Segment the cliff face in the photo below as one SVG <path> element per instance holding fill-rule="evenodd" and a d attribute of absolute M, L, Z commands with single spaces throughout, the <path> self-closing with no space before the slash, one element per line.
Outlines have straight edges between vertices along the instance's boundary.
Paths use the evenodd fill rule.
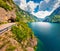
<path fill-rule="evenodd" d="M 6 22 L 10 19 L 13 18 L 14 20 L 17 16 L 21 18 L 19 19 L 24 22 L 31 22 L 38 21 L 38 18 L 24 11 L 17 6 L 13 1 L 14 0 L 0 0 L 0 22 L 4 22 L 2 21 Z M 5 18 L 5 19 L 4 20 L 4 18 Z"/>
<path fill-rule="evenodd" d="M 55 22 L 59 23 L 60 21 L 60 7 L 58 7 L 50 16 L 46 17 L 44 21 L 51 22 Z"/>
<path fill-rule="evenodd" d="M 16 26 L 13 26 L 10 31 L 7 31 L 7 32 L 0 35 L 0 51 L 34 51 L 36 49 L 37 41 L 36 37 L 35 37 L 33 32 L 32 31 L 28 26 L 27 22 L 32 22 L 37 20 L 38 19 L 34 17 L 28 13 L 24 11 L 17 7 L 18 6 L 14 4 L 13 0 L 0 0 L 0 22 L 9 22 L 10 19 L 14 19 L 15 21 L 16 23 L 17 21 Z"/>
<path fill-rule="evenodd" d="M 6 11 L 5 9 L 0 7 L 0 22 L 7 22 L 12 16 L 15 20 L 16 17 L 15 10 L 10 11 Z"/>
<path fill-rule="evenodd" d="M 8 22 L 8 21 L 10 18 L 14 18 L 15 20 L 16 16 L 16 11 L 15 13 L 16 9 L 14 8 L 16 8 L 14 4 L 13 0 L 0 0 L 0 22 Z"/>

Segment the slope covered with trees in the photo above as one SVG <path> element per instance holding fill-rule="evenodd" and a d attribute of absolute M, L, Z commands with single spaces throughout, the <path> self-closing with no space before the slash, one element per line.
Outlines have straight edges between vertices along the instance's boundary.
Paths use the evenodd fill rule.
<path fill-rule="evenodd" d="M 9 4 L 12 4 L 13 1 L 11 0 L 6 1 L 8 0 L 0 0 L 0 7 L 1 7 L 7 10 L 12 10 L 14 8 Z"/>
<path fill-rule="evenodd" d="M 44 21 L 51 22 L 60 22 L 60 7 L 58 7 L 50 16 L 46 17 Z"/>
<path fill-rule="evenodd" d="M 17 11 L 16 13 L 17 15 L 17 19 L 19 19 L 20 17 L 20 21 L 27 22 L 37 22 L 38 20 L 38 18 L 37 17 L 32 15 L 33 14 L 30 14 L 27 12 L 21 9 L 20 9 L 18 5 L 16 5 L 18 13 Z M 19 17 L 19 18 L 18 18 L 18 17 Z"/>

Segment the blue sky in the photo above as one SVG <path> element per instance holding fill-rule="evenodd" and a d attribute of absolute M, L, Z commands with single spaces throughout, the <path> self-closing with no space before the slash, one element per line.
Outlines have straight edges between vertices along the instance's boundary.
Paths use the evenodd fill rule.
<path fill-rule="evenodd" d="M 33 1 L 36 3 L 41 3 L 39 2 L 43 0 L 26 0 L 26 2 Z"/>
<path fill-rule="evenodd" d="M 57 9 L 60 5 L 58 4 L 60 4 L 60 0 L 14 0 L 19 6 L 20 8 L 30 13 L 31 14 L 32 14 L 39 18 L 45 18 L 47 16 L 51 15 L 51 14 L 55 9 L 56 11 L 56 7 Z"/>

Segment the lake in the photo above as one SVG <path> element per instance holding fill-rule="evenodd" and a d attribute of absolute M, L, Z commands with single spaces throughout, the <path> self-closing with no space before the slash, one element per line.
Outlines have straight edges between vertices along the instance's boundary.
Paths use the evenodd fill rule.
<path fill-rule="evenodd" d="M 37 50 L 35 51 L 60 51 L 60 23 L 54 23 L 42 22 L 32 22 L 34 23 L 29 23 L 29 26 L 33 31 L 35 35 L 39 40 L 38 41 Z"/>

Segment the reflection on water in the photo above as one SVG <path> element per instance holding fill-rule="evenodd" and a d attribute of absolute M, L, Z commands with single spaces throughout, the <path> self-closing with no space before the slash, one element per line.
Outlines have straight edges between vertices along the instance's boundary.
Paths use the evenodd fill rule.
<path fill-rule="evenodd" d="M 51 24 L 47 22 L 38 22 L 38 24 L 37 22 L 38 26 L 42 26 L 48 28 L 52 25 Z"/>
<path fill-rule="evenodd" d="M 44 46 L 41 48 L 41 47 L 38 42 L 38 47 L 37 51 L 41 51 L 40 49 L 45 49 L 43 50 L 42 51 L 60 51 L 60 24 L 58 23 L 53 23 L 41 22 L 33 22 L 35 23 L 30 23 L 29 25 L 32 29 L 37 37 L 43 42 Z"/>

